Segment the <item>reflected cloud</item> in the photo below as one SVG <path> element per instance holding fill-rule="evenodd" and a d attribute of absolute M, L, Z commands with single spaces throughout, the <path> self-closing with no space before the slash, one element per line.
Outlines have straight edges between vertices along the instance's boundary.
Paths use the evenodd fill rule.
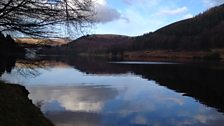
<path fill-rule="evenodd" d="M 136 124 L 143 125 L 147 125 L 147 119 L 145 117 L 141 116 L 137 116 L 137 118 L 136 116 L 133 123 Z"/>
<path fill-rule="evenodd" d="M 41 107 L 46 116 L 56 124 L 56 126 L 71 126 L 75 125 L 84 126 L 91 125 L 96 126 L 109 124 L 113 122 L 114 125 L 140 125 L 144 126 L 151 125 L 158 125 L 162 126 L 169 125 L 173 125 L 177 126 L 188 125 L 199 126 L 203 124 L 210 124 L 212 120 L 216 122 L 220 120 L 223 121 L 221 115 L 217 117 L 217 112 L 214 111 L 206 107 L 195 102 L 193 102 L 194 100 L 188 97 L 183 97 L 182 95 L 172 91 L 168 90 L 164 87 L 160 87 L 154 82 L 152 80 L 150 85 L 138 85 L 130 84 L 132 85 L 114 86 L 89 86 L 85 85 L 81 86 L 33 86 L 27 87 L 31 93 L 30 98 L 36 103 L 39 101 L 43 101 L 42 107 Z"/>
<path fill-rule="evenodd" d="M 64 110 L 69 111 L 91 112 L 98 112 L 102 109 L 104 104 L 107 100 L 114 99 L 118 93 L 116 90 L 105 86 L 88 86 L 84 87 L 80 86 L 66 87 L 50 87 L 42 86 L 44 87 L 37 86 L 39 87 L 28 87 L 28 88 L 30 92 L 30 96 L 29 96 L 33 101 L 34 103 L 38 103 L 38 101 L 43 101 L 42 109 L 46 112 L 49 110 L 49 107 L 52 108 L 52 104 L 60 104 L 56 106 L 60 106 L 64 108 Z M 56 101 L 58 102 L 53 102 Z"/>
<path fill-rule="evenodd" d="M 222 119 L 223 118 L 221 114 L 219 115 L 211 113 L 207 113 L 209 114 L 199 114 L 194 116 L 195 120 L 196 120 L 202 124 L 207 124 L 213 121 L 215 121 L 219 119 Z"/>
<path fill-rule="evenodd" d="M 212 120 L 213 118 L 214 117 L 211 118 L 210 116 L 202 115 L 196 115 L 195 118 L 197 120 L 201 123 L 205 124 L 208 120 Z"/>
<path fill-rule="evenodd" d="M 117 86 L 119 85 L 109 86 L 86 86 L 88 85 L 78 86 L 34 86 L 28 87 L 31 99 L 36 103 L 39 101 L 43 101 L 42 110 L 48 118 L 56 124 L 56 126 L 71 126 L 75 125 L 84 126 L 91 125 L 95 126 L 106 125 L 112 126 L 117 125 L 139 125 L 146 126 L 150 125 L 161 126 L 171 125 L 178 126 L 188 125 L 195 126 L 210 126 L 219 122 L 224 122 L 222 115 L 212 109 L 207 108 L 207 107 L 196 102 L 191 98 L 183 96 L 164 87 L 159 86 L 153 81 L 151 81 L 150 85 L 145 84 L 141 85 L 131 84 Z"/>

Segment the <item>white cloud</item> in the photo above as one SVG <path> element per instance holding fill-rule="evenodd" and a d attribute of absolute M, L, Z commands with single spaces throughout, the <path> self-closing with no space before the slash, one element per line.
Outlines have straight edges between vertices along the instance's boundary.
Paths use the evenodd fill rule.
<path fill-rule="evenodd" d="M 122 13 L 126 18 L 126 20 L 124 19 L 117 20 L 109 23 L 105 25 L 106 24 L 99 24 L 97 29 L 97 33 L 104 34 L 117 34 L 128 35 L 133 36 L 142 34 L 148 32 L 153 29 L 158 29 L 162 22 L 158 19 L 151 17 L 152 18 L 147 17 L 143 17 L 145 16 L 138 13 L 138 12 L 132 9 L 128 9 Z M 114 27 L 111 27 L 112 26 Z"/>
<path fill-rule="evenodd" d="M 136 5 L 137 3 L 137 5 L 141 4 L 145 6 L 148 5 L 152 6 L 156 5 L 162 1 L 160 0 L 122 0 L 123 2 L 124 3 L 128 5 Z"/>
<path fill-rule="evenodd" d="M 106 5 L 106 1 L 104 0 L 96 0 L 95 3 L 102 5 Z"/>
<path fill-rule="evenodd" d="M 223 4 L 224 2 L 224 0 L 204 0 L 202 1 L 204 5 L 208 8 L 218 5 Z"/>
<path fill-rule="evenodd" d="M 132 5 L 136 4 L 137 3 L 145 3 L 147 1 L 145 0 L 122 0 L 125 4 Z"/>
<path fill-rule="evenodd" d="M 105 23 L 120 19 L 121 18 L 121 14 L 116 10 L 105 5 L 98 4 L 96 7 L 96 15 L 94 16 L 94 20 L 98 23 Z"/>
<path fill-rule="evenodd" d="M 158 12 L 158 15 L 160 15 L 164 16 L 162 15 L 167 16 L 174 16 L 186 13 L 188 10 L 188 8 L 184 6 L 185 7 L 183 7 L 172 9 L 168 8 L 170 9 L 165 9 Z"/>
<path fill-rule="evenodd" d="M 121 14 L 115 9 L 108 6 L 106 0 L 96 0 L 95 3 L 95 10 L 96 14 L 93 18 L 96 23 L 105 23 L 120 19 L 121 18 Z"/>

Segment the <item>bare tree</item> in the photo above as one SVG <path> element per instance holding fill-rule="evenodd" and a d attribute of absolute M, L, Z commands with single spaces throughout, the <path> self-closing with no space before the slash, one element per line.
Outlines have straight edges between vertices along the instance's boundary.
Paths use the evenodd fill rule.
<path fill-rule="evenodd" d="M 70 33 L 82 32 L 83 29 L 91 24 L 91 20 L 94 13 L 92 4 L 92 0 L 0 0 L 0 32 L 4 32 L 24 34 L 26 35 L 44 37 L 48 37 L 62 31 L 55 30 L 55 28 L 60 27 L 64 27 L 68 28 Z"/>

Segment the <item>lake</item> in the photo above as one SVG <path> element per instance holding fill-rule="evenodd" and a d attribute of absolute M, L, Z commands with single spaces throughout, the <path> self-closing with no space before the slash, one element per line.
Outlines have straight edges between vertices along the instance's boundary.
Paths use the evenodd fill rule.
<path fill-rule="evenodd" d="M 40 107 L 45 116 L 57 126 L 217 126 L 224 123 L 224 68 L 222 64 L 218 63 L 196 63 L 186 64 L 167 62 L 145 62 L 109 61 L 100 59 L 79 57 L 75 58 L 57 57 L 45 57 L 31 60 L 21 59 L 5 59 L 1 64 L 0 75 L 0 79 L 7 82 L 18 83 L 25 86 L 30 93 L 29 97 L 36 106 Z"/>

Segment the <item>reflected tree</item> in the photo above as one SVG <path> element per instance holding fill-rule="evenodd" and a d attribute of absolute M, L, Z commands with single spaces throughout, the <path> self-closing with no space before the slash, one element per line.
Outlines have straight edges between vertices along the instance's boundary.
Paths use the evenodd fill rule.
<path fill-rule="evenodd" d="M 13 57 L 6 57 L 2 56 L 1 58 L 0 67 L 0 76 L 4 73 L 6 72 L 10 73 L 11 72 L 13 67 L 15 67 L 15 65 L 16 59 Z"/>
<path fill-rule="evenodd" d="M 0 78 L 2 74 L 7 73 L 11 73 L 13 68 L 16 66 L 16 63 L 20 65 L 18 67 L 17 65 L 16 73 L 17 73 L 22 76 L 26 78 L 35 77 L 41 74 L 34 68 L 40 67 L 42 66 L 43 68 L 43 65 L 35 63 L 31 63 L 23 62 L 18 63 L 16 60 L 16 57 L 15 57 L 9 56 L 11 57 L 1 57 L 0 68 Z"/>
<path fill-rule="evenodd" d="M 37 68 L 40 69 L 48 70 L 48 66 L 50 65 L 49 62 L 45 61 L 35 61 L 21 60 L 17 60 L 16 64 L 17 63 L 16 67 L 17 65 L 17 69 L 16 69 L 18 74 L 26 78 L 34 78 L 40 75 L 41 74 Z"/>

